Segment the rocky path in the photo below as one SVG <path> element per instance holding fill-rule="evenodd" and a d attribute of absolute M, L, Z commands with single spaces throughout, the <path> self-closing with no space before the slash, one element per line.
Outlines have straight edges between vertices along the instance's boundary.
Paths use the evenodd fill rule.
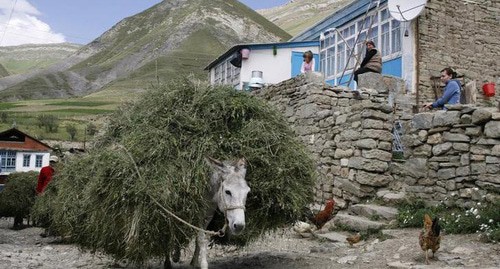
<path fill-rule="evenodd" d="M 287 269 L 360 268 L 500 268 L 500 244 L 490 244 L 479 242 L 477 235 L 445 235 L 440 249 L 437 253 L 436 258 L 428 265 L 424 265 L 424 256 L 418 245 L 418 229 L 405 229 L 383 230 L 383 236 L 378 238 L 374 237 L 358 243 L 352 247 L 344 242 L 333 242 L 327 239 L 309 238 L 302 238 L 290 230 L 286 229 L 268 235 L 244 248 L 238 249 L 226 246 L 215 246 L 209 250 L 209 261 L 211 269 L 254 269 L 261 268 L 276 269 L 283 268 Z M 57 243 L 56 238 L 43 238 L 38 235 L 43 231 L 38 228 L 29 228 L 18 231 L 10 230 L 11 220 L 0 219 L 0 268 L 111 268 L 114 263 L 112 259 L 103 255 L 93 255 L 80 251 L 76 246 Z M 178 269 L 186 269 L 191 267 L 186 265 L 190 251 L 186 251 L 183 256 L 182 263 L 174 267 Z M 327 237 L 340 239 L 347 234 L 342 232 L 338 234 L 331 234 Z M 150 264 L 147 268 L 161 268 L 159 261 Z M 135 268 L 129 266 L 125 268 Z"/>

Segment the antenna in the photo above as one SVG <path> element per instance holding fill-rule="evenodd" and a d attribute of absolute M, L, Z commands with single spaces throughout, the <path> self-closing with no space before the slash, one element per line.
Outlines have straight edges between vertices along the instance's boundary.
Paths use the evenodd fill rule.
<path fill-rule="evenodd" d="M 427 0 L 388 0 L 388 8 L 391 16 L 398 21 L 407 22 L 415 18 L 420 15 L 420 14 L 426 6 Z"/>

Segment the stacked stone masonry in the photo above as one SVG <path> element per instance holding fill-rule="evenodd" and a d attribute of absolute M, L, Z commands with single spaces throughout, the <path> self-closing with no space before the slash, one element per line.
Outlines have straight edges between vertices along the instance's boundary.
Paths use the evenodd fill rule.
<path fill-rule="evenodd" d="M 498 89 L 500 82 L 500 58 L 499 54 L 500 40 L 500 1 L 496 0 L 472 1 L 440 0 L 427 1 L 427 5 L 422 15 L 418 19 L 418 60 L 420 103 L 434 101 L 434 95 L 431 85 L 430 76 L 436 76 L 445 67 L 452 67 L 461 75 L 465 75 L 466 81 L 475 80 L 477 87 L 477 106 L 496 106 L 500 100 Z M 495 97 L 487 98 L 482 94 L 481 87 L 484 82 L 496 82 L 497 88 L 497 93 Z"/>
<path fill-rule="evenodd" d="M 341 205 L 346 200 L 357 202 L 363 198 L 374 196 L 378 188 L 389 186 L 394 178 L 388 173 L 392 157 L 392 130 L 394 121 L 393 106 L 388 105 L 389 90 L 384 86 L 382 91 L 366 90 L 362 101 L 355 99 L 350 91 L 344 88 L 333 88 L 325 84 L 323 78 L 317 74 L 310 74 L 306 76 L 302 76 L 274 85 L 253 93 L 267 100 L 281 111 L 292 126 L 298 136 L 308 147 L 317 162 L 320 179 L 316 188 L 318 202 L 335 196 Z M 377 74 L 378 81 L 382 81 L 382 76 Z"/>
<path fill-rule="evenodd" d="M 500 188 L 500 113 L 490 109 L 458 105 L 450 106 L 448 111 L 421 113 L 414 116 L 412 123 L 412 131 L 406 136 L 407 154 L 407 159 L 405 163 L 393 163 L 391 167 L 391 173 L 404 188 L 407 194 L 427 200 L 442 201 L 458 201 L 462 204 L 470 203 L 470 201 L 492 201 L 499 198 Z"/>
<path fill-rule="evenodd" d="M 321 75 L 315 73 L 301 76 L 251 92 L 256 96 L 266 100 L 283 113 L 299 138 L 308 148 L 316 162 L 319 176 L 319 181 L 316 187 L 316 200 L 320 203 L 329 198 L 335 197 L 340 206 L 345 205 L 346 199 L 354 203 L 375 197 L 400 199 L 407 195 L 436 201 L 443 200 L 447 195 L 464 201 L 491 199 L 498 199 L 500 184 L 500 114 L 470 107 L 455 107 L 446 112 L 438 112 L 410 115 L 406 103 L 401 104 L 397 101 L 407 99 L 399 97 L 393 99 L 401 83 L 373 73 L 360 76 L 360 80 L 365 80 L 363 100 L 356 100 L 348 89 L 326 85 Z M 407 119 L 406 132 L 403 136 L 406 162 L 393 160 L 393 138 L 392 131 L 395 120 Z M 378 85 L 379 90 L 367 89 L 367 85 Z"/>

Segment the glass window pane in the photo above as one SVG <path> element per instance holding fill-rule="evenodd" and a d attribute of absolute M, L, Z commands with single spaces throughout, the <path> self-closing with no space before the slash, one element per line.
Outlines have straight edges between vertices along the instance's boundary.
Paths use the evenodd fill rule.
<path fill-rule="evenodd" d="M 381 50 L 382 56 L 386 56 L 390 54 L 390 40 L 389 27 L 389 23 L 386 23 L 382 25 L 381 46 Z"/>
<path fill-rule="evenodd" d="M 384 21 L 388 19 L 389 17 L 389 13 L 387 9 L 385 9 L 381 11 L 381 20 Z"/>
<path fill-rule="evenodd" d="M 391 46 L 392 50 L 391 51 L 392 53 L 396 53 L 401 51 L 401 28 L 399 27 L 392 29 L 392 35 Z"/>

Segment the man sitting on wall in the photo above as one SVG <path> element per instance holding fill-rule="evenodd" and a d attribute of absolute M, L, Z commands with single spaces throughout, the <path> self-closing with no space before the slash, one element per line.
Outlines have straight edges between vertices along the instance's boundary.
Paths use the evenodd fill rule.
<path fill-rule="evenodd" d="M 381 73 L 382 71 L 382 57 L 380 53 L 375 47 L 375 45 L 373 41 L 367 41 L 366 43 L 366 47 L 367 49 L 366 54 L 362 62 L 361 63 L 360 68 L 355 71 L 354 74 L 354 79 L 356 83 L 356 87 L 357 87 L 358 79 L 358 75 L 361 74 L 369 72 Z"/>
<path fill-rule="evenodd" d="M 441 80 L 445 85 L 443 96 L 433 103 L 428 103 L 424 104 L 423 108 L 442 108 L 446 110 L 446 106 L 445 108 L 444 105 L 449 104 L 459 104 L 460 102 L 461 89 L 460 82 L 453 79 L 457 77 L 457 73 L 452 70 L 452 69 L 448 67 L 441 70 Z"/>

